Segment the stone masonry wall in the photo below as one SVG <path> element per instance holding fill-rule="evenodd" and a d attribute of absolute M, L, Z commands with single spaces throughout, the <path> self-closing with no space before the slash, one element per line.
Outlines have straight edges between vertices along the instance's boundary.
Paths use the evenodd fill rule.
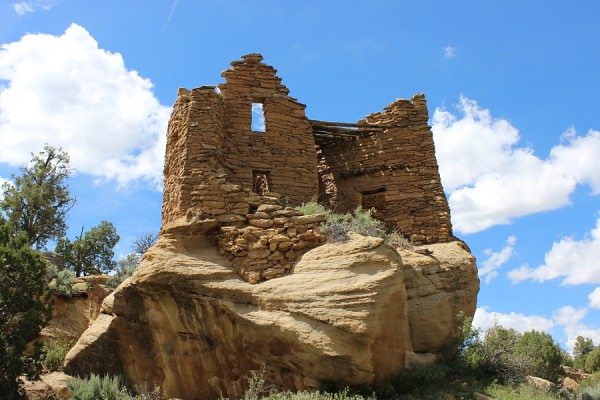
<path fill-rule="evenodd" d="M 289 207 L 284 207 L 273 204 L 261 204 L 255 213 L 247 214 L 244 221 L 240 219 L 237 223 L 222 226 L 210 235 L 211 241 L 216 245 L 223 256 L 231 261 L 242 278 L 250 283 L 256 283 L 289 274 L 296 259 L 309 250 L 326 242 L 326 235 L 320 232 L 319 225 L 324 219 L 324 215 L 305 215 L 301 212 Z"/>
<path fill-rule="evenodd" d="M 305 106 L 290 96 L 273 68 L 262 63 L 260 54 L 249 54 L 231 63 L 232 67 L 221 74 L 226 81 L 218 86 L 202 86 L 191 90 L 179 89 L 169 124 L 164 172 L 163 230 L 177 229 L 200 222 L 216 227 L 209 235 L 223 256 L 229 259 L 245 281 L 256 283 L 290 273 L 295 260 L 306 251 L 323 243 L 326 237 L 318 229 L 323 216 L 305 216 L 288 206 L 314 200 L 318 195 L 338 212 L 350 211 L 358 205 L 376 209 L 375 216 L 419 243 L 446 242 L 452 237 L 448 206 L 441 186 L 424 96 L 417 95 L 411 100 L 398 100 L 381 112 L 366 116 L 366 123 L 386 126 L 385 130 L 369 137 L 339 140 L 332 145 L 317 145 L 309 122 L 304 113 Z M 263 103 L 266 130 L 262 132 L 252 131 L 252 103 Z"/>
<path fill-rule="evenodd" d="M 305 106 L 287 95 L 288 90 L 281 82 L 273 68 L 260 62 L 263 56 L 251 53 L 241 61 L 232 62 L 232 68 L 223 72 L 226 82 L 219 85 L 219 91 L 213 86 L 204 86 L 191 90 L 179 89 L 168 128 L 163 207 L 163 224 L 182 218 L 190 218 L 208 213 L 216 215 L 244 215 L 259 204 L 258 196 L 264 194 L 280 197 L 282 193 L 288 203 L 296 205 L 316 197 L 318 184 L 315 145 L 310 124 L 304 114 Z M 266 132 L 253 132 L 251 126 L 251 108 L 253 102 L 263 102 L 266 127 Z M 265 173 L 269 193 L 256 193 L 255 172 Z"/>
<path fill-rule="evenodd" d="M 316 166 L 317 162 L 314 140 L 311 127 L 305 115 L 305 106 L 288 95 L 289 90 L 281 83 L 281 79 L 275 75 L 276 70 L 261 62 L 262 58 L 259 54 L 252 54 L 242 57 L 244 61 L 235 61 L 231 63 L 232 67 L 221 74 L 227 81 L 219 86 L 225 105 L 225 117 L 224 121 L 226 134 L 223 151 L 224 164 L 231 172 L 231 180 L 248 187 L 254 187 L 252 171 L 268 171 L 269 191 L 284 195 L 291 204 L 299 204 L 316 196 L 318 181 Z M 266 128 L 265 132 L 254 132 L 251 127 L 252 118 L 251 107 L 253 102 L 263 104 L 263 108 Z"/>
<path fill-rule="evenodd" d="M 324 242 L 325 236 L 319 233 L 317 225 L 320 216 L 303 216 L 292 208 L 285 209 L 276 203 L 296 205 L 316 197 L 318 183 L 316 150 L 311 127 L 304 113 L 305 106 L 288 96 L 288 89 L 282 85 L 273 68 L 261 63 L 262 55 L 250 54 L 231 64 L 232 68 L 223 72 L 226 82 L 218 86 L 204 86 L 190 90 L 180 88 L 169 124 L 164 172 L 165 176 L 163 203 L 163 229 L 167 226 L 213 220 L 218 227 L 211 236 L 223 255 L 230 259 L 242 277 L 249 282 L 255 283 L 287 274 L 298 256 Z M 251 127 L 251 109 L 253 102 L 263 103 L 266 132 L 254 132 Z M 256 171 L 264 175 L 264 190 L 257 192 Z"/>
<path fill-rule="evenodd" d="M 376 208 L 376 216 L 382 219 L 388 227 L 397 229 L 416 243 L 432 243 L 449 241 L 452 236 L 449 208 L 442 187 L 436 159 L 433 138 L 428 122 L 426 100 L 422 94 L 417 94 L 410 100 L 400 99 L 386 107 L 384 111 L 371 114 L 366 117 L 366 123 L 385 125 L 389 127 L 369 137 L 342 139 L 331 145 L 323 146 L 319 152 L 319 164 L 322 199 L 329 203 L 336 211 L 343 212 L 351 211 L 359 205 Z"/>

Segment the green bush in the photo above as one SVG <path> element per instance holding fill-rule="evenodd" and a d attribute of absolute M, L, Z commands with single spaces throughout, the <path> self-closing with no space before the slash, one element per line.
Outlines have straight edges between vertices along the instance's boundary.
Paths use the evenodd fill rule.
<path fill-rule="evenodd" d="M 68 388 L 72 395 L 72 400 L 158 400 L 162 399 L 162 395 L 158 386 L 153 391 L 144 391 L 139 395 L 132 394 L 127 385 L 126 380 L 123 376 L 101 376 L 93 374 L 87 379 L 76 378 L 68 383 Z"/>
<path fill-rule="evenodd" d="M 42 346 L 43 352 L 42 365 L 46 371 L 60 371 L 62 368 L 65 356 L 73 345 L 74 341 L 66 339 L 63 335 L 57 335 L 55 338 L 45 341 Z"/>
<path fill-rule="evenodd" d="M 407 250 L 411 250 L 414 248 L 414 244 L 407 238 L 399 232 L 395 230 L 385 235 L 385 242 L 387 245 L 396 249 L 399 248 Z"/>
<path fill-rule="evenodd" d="M 600 400 L 600 371 L 593 373 L 588 377 L 581 382 L 579 387 L 578 392 L 583 400 Z"/>
<path fill-rule="evenodd" d="M 377 393 L 379 397 L 388 398 L 391 394 L 390 392 L 393 388 L 393 393 L 400 394 L 405 394 L 414 392 L 417 390 L 430 390 L 441 386 L 447 382 L 450 371 L 449 366 L 443 363 L 433 363 L 418 366 L 408 369 L 402 370 L 392 376 L 388 384 L 381 387 Z"/>
<path fill-rule="evenodd" d="M 101 376 L 93 374 L 87 379 L 74 379 L 68 383 L 68 388 L 72 395 L 72 400 L 122 400 L 130 397 L 123 377 L 119 376 Z"/>
<path fill-rule="evenodd" d="M 548 333 L 533 330 L 524 333 L 518 342 L 515 347 L 515 354 L 525 359 L 527 374 L 545 379 L 553 382 L 557 382 L 562 373 L 561 363 L 562 359 L 561 348 Z"/>
<path fill-rule="evenodd" d="M 306 202 L 308 203 L 303 203 L 295 209 L 304 213 L 304 215 L 310 215 L 319 214 L 328 215 L 332 214 L 332 211 L 324 206 L 316 202 Z"/>
<path fill-rule="evenodd" d="M 370 209 L 366 210 L 359 206 L 354 210 L 352 214 L 327 214 L 323 229 L 328 235 L 328 239 L 333 242 L 344 241 L 348 239 L 348 232 L 352 231 L 365 236 L 385 237 L 386 233 L 383 223 L 372 216 L 374 210 Z"/>
<path fill-rule="evenodd" d="M 115 275 L 110 278 L 107 282 L 107 286 L 114 289 L 122 283 L 126 279 L 132 276 L 136 270 L 138 266 L 140 257 L 136 253 L 132 253 L 127 255 L 124 259 L 118 261 Z"/>
<path fill-rule="evenodd" d="M 67 269 L 63 269 L 56 274 L 55 280 L 55 284 L 52 289 L 56 295 L 63 297 L 71 297 L 75 292 L 72 287 L 74 283 L 75 279 L 75 272 Z"/>
<path fill-rule="evenodd" d="M 519 385 L 509 385 L 503 386 L 495 384 L 488 387 L 486 394 L 491 396 L 495 399 L 510 400 L 520 400 L 524 399 L 531 400 L 555 400 L 564 398 L 561 394 L 546 390 L 530 386 L 523 383 Z"/>
<path fill-rule="evenodd" d="M 592 351 L 587 355 L 585 362 L 585 370 L 590 373 L 593 373 L 597 371 L 600 371 L 600 346 L 598 346 Z"/>

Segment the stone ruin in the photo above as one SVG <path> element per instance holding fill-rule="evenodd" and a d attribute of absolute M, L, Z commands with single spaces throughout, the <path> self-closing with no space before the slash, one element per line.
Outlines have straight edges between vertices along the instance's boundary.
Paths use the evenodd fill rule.
<path fill-rule="evenodd" d="M 210 235 L 213 242 L 247 282 L 255 283 L 288 274 L 297 256 L 325 242 L 326 236 L 318 230 L 323 217 L 319 215 L 305 216 L 291 207 L 316 199 L 337 212 L 348 212 L 359 206 L 374 210 L 374 216 L 384 222 L 387 228 L 395 230 L 419 245 L 453 241 L 449 210 L 440 179 L 424 95 L 416 94 L 411 100 L 401 99 L 355 123 L 330 122 L 310 120 L 305 114 L 305 106 L 292 97 L 272 67 L 263 63 L 261 54 L 247 54 L 222 73 L 226 81 L 216 86 L 203 86 L 190 90 L 180 88 L 169 123 L 164 173 L 165 177 L 162 217 L 163 228 L 181 221 L 215 220 L 219 227 Z M 254 128 L 252 109 L 262 111 L 264 127 Z"/>

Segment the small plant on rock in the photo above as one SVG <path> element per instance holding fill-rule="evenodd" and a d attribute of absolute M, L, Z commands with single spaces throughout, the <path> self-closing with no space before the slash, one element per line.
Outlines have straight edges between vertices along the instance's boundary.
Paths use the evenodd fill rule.
<path fill-rule="evenodd" d="M 75 272 L 67 269 L 63 269 L 56 274 L 55 281 L 55 285 L 51 288 L 57 296 L 67 298 L 71 297 L 75 294 L 75 290 L 73 290 L 73 286 L 75 279 Z"/>
<path fill-rule="evenodd" d="M 68 339 L 61 334 L 57 334 L 55 338 L 50 339 L 44 342 L 42 346 L 43 352 L 42 365 L 46 371 L 58 371 L 62 370 L 62 366 L 66 355 L 75 342 Z"/>

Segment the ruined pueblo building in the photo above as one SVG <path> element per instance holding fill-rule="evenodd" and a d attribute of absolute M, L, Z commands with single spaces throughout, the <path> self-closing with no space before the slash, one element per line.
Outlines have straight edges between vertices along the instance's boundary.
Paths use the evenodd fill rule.
<path fill-rule="evenodd" d="M 304 106 L 290 96 L 273 68 L 262 63 L 262 56 L 250 53 L 223 73 L 225 83 L 179 91 L 168 129 L 162 228 L 158 241 L 143 256 L 136 272 L 104 300 L 99 316 L 65 357 L 65 372 L 74 375 L 123 374 L 137 387 L 160 387 L 165 398 L 196 399 L 243 398 L 251 371 L 262 371 L 266 387 L 287 390 L 315 390 L 325 380 L 341 386 L 378 385 L 402 368 L 433 361 L 449 342 L 459 336 L 460 312 L 473 317 L 479 285 L 475 260 L 464 243 L 452 237 L 449 211 L 440 181 L 424 97 L 418 94 L 410 100 L 400 100 L 354 124 L 308 120 Z M 325 218 L 322 214 L 305 215 L 292 206 L 315 199 L 341 213 L 360 207 L 375 208 L 374 216 L 411 239 L 417 246 L 391 247 L 382 238 L 349 233 L 346 241 L 328 242 L 320 227 Z M 264 110 L 264 129 L 253 128 L 252 108 Z"/>
<path fill-rule="evenodd" d="M 181 219 L 216 218 L 221 224 L 244 225 L 260 205 L 277 199 L 280 204 L 295 206 L 315 199 L 338 212 L 349 212 L 358 206 L 375 209 L 374 216 L 384 222 L 388 229 L 395 229 L 417 244 L 448 242 L 453 239 L 448 205 L 441 185 L 425 99 L 422 94 L 415 95 L 411 100 L 401 99 L 355 123 L 341 123 L 309 120 L 305 114 L 305 106 L 289 95 L 289 90 L 283 85 L 274 68 L 263 63 L 261 54 L 248 54 L 222 73 L 226 81 L 216 86 L 204 86 L 190 90 L 180 88 L 168 129 L 163 210 L 163 226 Z M 261 110 L 264 116 L 264 129 L 254 131 L 252 109 Z"/>

